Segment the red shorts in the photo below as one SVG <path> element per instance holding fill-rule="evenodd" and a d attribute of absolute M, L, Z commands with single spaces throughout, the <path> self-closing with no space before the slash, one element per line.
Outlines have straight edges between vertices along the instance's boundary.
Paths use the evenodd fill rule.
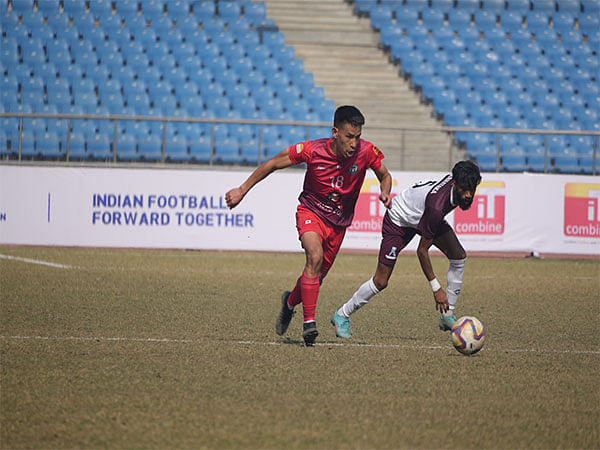
<path fill-rule="evenodd" d="M 298 232 L 299 238 L 307 231 L 315 231 L 320 238 L 323 249 L 323 262 L 321 268 L 321 279 L 325 277 L 332 265 L 338 253 L 344 238 L 346 230 L 346 227 L 336 227 L 329 225 L 313 212 L 301 205 L 297 207 L 296 220 L 296 225 Z"/>

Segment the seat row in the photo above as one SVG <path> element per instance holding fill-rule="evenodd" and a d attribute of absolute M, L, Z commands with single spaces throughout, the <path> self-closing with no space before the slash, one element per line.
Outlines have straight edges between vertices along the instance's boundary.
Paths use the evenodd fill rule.
<path fill-rule="evenodd" d="M 5 118 L 0 129 L 0 156 L 16 157 L 20 146 L 22 158 L 40 158 L 65 159 L 68 151 L 70 160 L 91 159 L 98 160 L 113 159 L 116 153 L 117 160 L 161 160 L 163 156 L 163 139 L 166 160 L 206 163 L 213 162 L 244 164 L 255 164 L 260 160 L 264 160 L 283 150 L 288 143 L 329 136 L 331 131 L 326 127 L 314 127 L 271 125 L 264 126 L 181 122 L 173 123 L 134 121 L 119 121 L 116 128 L 113 121 L 100 121 L 72 119 L 70 131 L 66 119 L 23 118 L 23 131 L 21 135 L 9 132 L 15 128 L 8 122 L 14 120 Z"/>
<path fill-rule="evenodd" d="M 38 14 L 49 18 L 53 16 L 63 14 L 66 18 L 75 19 L 78 23 L 84 15 L 89 14 L 91 19 L 102 21 L 112 18 L 118 21 L 128 21 L 140 16 L 150 20 L 159 19 L 166 16 L 176 20 L 182 20 L 191 16 L 200 22 L 210 19 L 215 16 L 221 17 L 229 21 L 238 18 L 243 15 L 256 24 L 273 24 L 266 17 L 266 9 L 264 3 L 247 0 L 241 1 L 228 1 L 224 2 L 188 0 L 120 0 L 116 2 L 109 0 L 64 0 L 60 2 L 55 0 L 12 0 L 12 9 L 8 10 L 8 0 L 0 0 L 0 14 L 11 12 L 25 21 L 29 21 Z"/>

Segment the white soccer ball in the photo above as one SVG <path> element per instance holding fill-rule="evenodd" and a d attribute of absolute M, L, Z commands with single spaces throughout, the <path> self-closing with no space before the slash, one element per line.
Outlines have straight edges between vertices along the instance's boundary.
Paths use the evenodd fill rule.
<path fill-rule="evenodd" d="M 482 324 L 477 318 L 470 316 L 463 316 L 456 321 L 451 331 L 451 340 L 456 350 L 465 355 L 471 355 L 479 351 L 483 347 L 485 339 L 485 330 Z"/>

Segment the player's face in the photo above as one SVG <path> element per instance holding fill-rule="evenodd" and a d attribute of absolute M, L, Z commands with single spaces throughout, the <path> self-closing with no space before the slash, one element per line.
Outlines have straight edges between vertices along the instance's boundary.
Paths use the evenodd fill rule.
<path fill-rule="evenodd" d="M 458 184 L 454 184 L 453 194 L 454 198 L 454 203 L 458 205 L 462 210 L 467 210 L 471 207 L 473 200 L 474 192 L 466 189 L 461 188 Z"/>
<path fill-rule="evenodd" d="M 333 143 L 334 149 L 338 157 L 345 159 L 349 158 L 355 152 L 358 147 L 362 130 L 361 126 L 355 126 L 348 123 L 344 123 L 341 128 L 333 127 L 333 135 L 334 141 Z"/>

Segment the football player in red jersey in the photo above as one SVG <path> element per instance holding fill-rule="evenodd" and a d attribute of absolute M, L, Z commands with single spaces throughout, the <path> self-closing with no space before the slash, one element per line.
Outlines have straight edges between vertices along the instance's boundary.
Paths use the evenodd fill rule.
<path fill-rule="evenodd" d="M 318 333 L 315 320 L 316 306 L 320 285 L 331 267 L 340 248 L 347 227 L 351 225 L 356 204 L 367 169 L 372 169 L 380 182 L 380 199 L 387 209 L 391 204 L 391 193 L 392 177 L 382 162 L 384 155 L 371 143 L 360 138 L 365 118 L 355 106 L 341 106 L 335 110 L 332 137 L 298 143 L 289 147 L 262 164 L 239 186 L 228 191 L 225 196 L 228 207 L 233 208 L 238 205 L 251 188 L 274 171 L 305 162 L 307 167 L 296 215 L 296 225 L 301 243 L 306 255 L 306 263 L 294 289 L 283 293 L 281 309 L 276 322 L 276 333 L 282 335 L 286 332 L 297 304 L 302 303 L 304 319 L 303 328 L 303 338 L 307 346 L 313 346 Z"/>
<path fill-rule="evenodd" d="M 456 321 L 454 311 L 461 289 L 467 255 L 453 230 L 444 218 L 450 212 L 458 206 L 465 211 L 471 207 L 476 189 L 481 180 L 479 167 L 471 161 L 460 161 L 454 167 L 451 173 L 439 180 L 416 183 L 394 198 L 384 217 L 378 264 L 374 276 L 363 284 L 346 303 L 334 312 L 331 322 L 335 327 L 337 337 L 349 338 L 353 335 L 349 319 L 351 315 L 387 286 L 395 265 L 398 254 L 412 239 L 417 233 L 421 236 L 416 253 L 422 269 L 431 286 L 437 309 L 441 312 L 439 328 L 445 331 L 450 330 Z M 447 274 L 447 289 L 443 290 L 434 273 L 429 254 L 429 248 L 433 245 L 440 249 L 449 260 L 450 265 Z"/>

